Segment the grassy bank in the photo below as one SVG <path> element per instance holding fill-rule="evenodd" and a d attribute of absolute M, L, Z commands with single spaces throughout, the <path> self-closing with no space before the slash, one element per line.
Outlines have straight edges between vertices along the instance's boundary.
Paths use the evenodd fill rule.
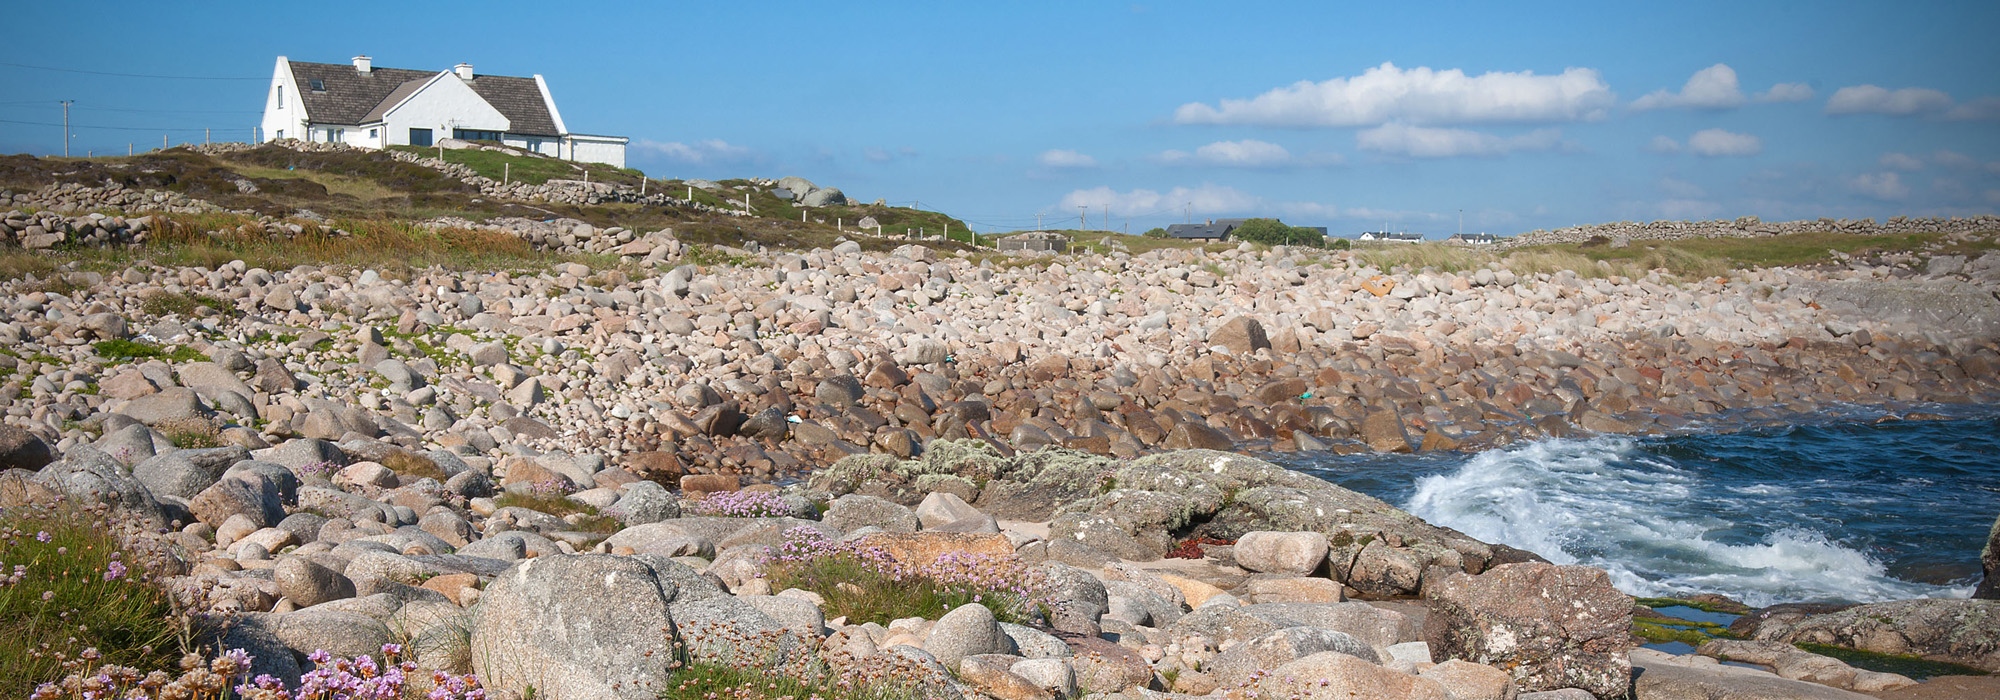
<path fill-rule="evenodd" d="M 110 663 L 148 671 L 169 669 L 191 639 L 179 621 L 164 592 L 141 580 L 143 567 L 120 549 L 104 512 L 52 507 L 36 509 L 21 506 L 0 515 L 0 698 L 27 698 L 39 683 L 53 681 L 76 669 Z"/>

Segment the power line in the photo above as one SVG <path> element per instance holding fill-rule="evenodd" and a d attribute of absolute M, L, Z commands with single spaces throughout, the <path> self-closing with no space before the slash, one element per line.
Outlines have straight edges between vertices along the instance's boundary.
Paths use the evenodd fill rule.
<path fill-rule="evenodd" d="M 122 73 L 42 66 L 5 62 L 0 62 L 1 66 L 93 75 L 155 79 L 189 80 L 230 81 L 261 81 L 265 78 L 239 77 L 201 76 L 182 76 Z"/>
<path fill-rule="evenodd" d="M 181 127 L 177 128 L 131 127 L 97 126 L 81 125 L 69 125 L 69 129 L 88 129 L 152 132 L 175 131 L 204 131 L 208 127 Z M 24 125 L 44 126 L 62 128 L 65 124 L 57 123 L 36 122 L 0 119 L 0 123 Z"/>

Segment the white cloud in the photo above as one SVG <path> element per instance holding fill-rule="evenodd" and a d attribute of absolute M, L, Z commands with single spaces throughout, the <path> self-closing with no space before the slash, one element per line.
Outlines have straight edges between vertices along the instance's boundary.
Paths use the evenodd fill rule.
<path fill-rule="evenodd" d="M 1970 101 L 1953 108 L 1944 115 L 1946 119 L 1959 120 L 1991 120 L 2000 119 L 2000 97 L 1986 97 Z"/>
<path fill-rule="evenodd" d="M 1096 188 L 1076 190 L 1064 196 L 1058 206 L 1058 211 L 1069 211 L 1081 206 L 1097 209 L 1109 207 L 1111 212 L 1124 212 L 1136 215 L 1148 213 L 1192 211 L 1197 214 L 1234 213 L 1255 210 L 1264 205 L 1264 200 L 1231 187 L 1204 184 L 1196 188 L 1176 187 L 1164 193 L 1148 189 L 1138 189 L 1122 192 L 1102 186 Z"/>
<path fill-rule="evenodd" d="M 1046 167 L 1061 169 L 1085 169 L 1098 167 L 1098 163 L 1092 156 L 1068 149 L 1053 149 L 1042 152 L 1037 158 L 1037 162 Z"/>
<path fill-rule="evenodd" d="M 1666 154 L 1679 153 L 1682 149 L 1682 145 L 1674 139 L 1663 135 L 1657 135 L 1646 145 L 1646 150 Z"/>
<path fill-rule="evenodd" d="M 1885 168 L 1910 171 L 1922 169 L 1925 165 L 1921 159 L 1901 152 L 1891 152 L 1885 154 L 1878 159 L 1878 164 Z"/>
<path fill-rule="evenodd" d="M 642 140 L 636 145 L 639 150 L 656 154 L 668 160 L 697 165 L 744 162 L 755 159 L 755 152 L 746 147 L 732 145 L 721 139 L 706 139 L 690 144 L 678 142 L 661 142 Z"/>
<path fill-rule="evenodd" d="M 1826 114 L 1861 114 L 1865 113 L 1909 116 L 1940 113 L 1950 109 L 1954 102 L 1949 95 L 1941 91 L 1925 88 L 1906 88 L 1891 90 L 1870 84 L 1840 88 L 1829 99 L 1825 107 Z"/>
<path fill-rule="evenodd" d="M 1457 69 L 1442 70 L 1420 67 L 1406 70 L 1387 62 L 1355 76 L 1335 78 L 1320 82 L 1302 81 L 1247 99 L 1223 99 L 1216 105 L 1189 102 L 1176 109 L 1174 120 L 1181 124 L 1230 124 L 1339 127 L 1379 125 L 1394 120 L 1425 124 L 1496 122 L 1568 121 L 1600 118 L 1617 99 L 1595 69 L 1569 68 L 1559 75 L 1537 75 L 1532 72 L 1490 72 L 1472 77 Z"/>
<path fill-rule="evenodd" d="M 1677 94 L 1663 89 L 1646 95 L 1633 102 L 1631 107 L 1636 110 L 1671 108 L 1725 109 L 1740 106 L 1745 102 L 1735 71 L 1725 64 L 1720 63 L 1694 73 Z"/>
<path fill-rule="evenodd" d="M 1699 155 L 1713 157 L 1754 155 L 1763 151 L 1763 144 L 1760 138 L 1753 135 L 1730 132 L 1717 128 L 1712 128 L 1697 132 L 1689 137 L 1687 144 L 1689 151 Z"/>
<path fill-rule="evenodd" d="M 1766 103 L 1778 103 L 1799 102 L 1811 99 L 1816 93 L 1814 89 L 1807 84 L 1799 83 L 1776 83 L 1768 90 L 1758 93 L 1753 97 L 1754 101 Z"/>
<path fill-rule="evenodd" d="M 1859 175 L 1849 180 L 1847 185 L 1855 192 L 1876 199 L 1886 201 L 1900 201 L 1909 195 L 1909 187 L 1901 182 L 1900 175 L 1894 172 L 1875 173 Z"/>
<path fill-rule="evenodd" d="M 1400 123 L 1392 123 L 1356 132 L 1357 147 L 1365 150 L 1421 158 L 1435 158 L 1465 156 L 1496 156 L 1511 152 L 1551 150 L 1561 145 L 1561 134 L 1559 129 L 1542 129 L 1510 137 L 1462 129 L 1421 127 Z"/>

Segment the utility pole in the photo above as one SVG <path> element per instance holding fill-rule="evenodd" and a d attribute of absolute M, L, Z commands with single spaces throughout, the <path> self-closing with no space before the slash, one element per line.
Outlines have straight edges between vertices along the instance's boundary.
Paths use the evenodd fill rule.
<path fill-rule="evenodd" d="M 1462 238 L 1463 232 L 1463 210 L 1462 208 L 1458 210 L 1459 216 L 1459 220 L 1458 233 Z"/>
<path fill-rule="evenodd" d="M 1083 205 L 1079 207 L 1080 211 L 1080 222 L 1081 230 L 1088 231 L 1087 222 L 1087 205 Z"/>
<path fill-rule="evenodd" d="M 63 137 L 64 157 L 70 157 L 70 107 L 74 101 L 72 100 L 64 100 L 59 103 L 63 106 L 64 116 Z"/>
<path fill-rule="evenodd" d="M 1185 223 L 1191 224 L 1191 202 L 1185 203 L 1185 211 L 1186 219 Z"/>
<path fill-rule="evenodd" d="M 1042 230 L 1043 226 L 1042 227 L 1043 214 L 1038 212 L 1036 215 L 1037 217 L 1037 223 L 1036 230 Z"/>

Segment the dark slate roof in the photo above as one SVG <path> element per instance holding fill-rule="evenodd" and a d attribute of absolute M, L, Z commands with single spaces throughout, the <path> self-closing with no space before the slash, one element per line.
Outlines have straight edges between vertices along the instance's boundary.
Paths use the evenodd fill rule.
<path fill-rule="evenodd" d="M 1170 225 L 1167 230 L 1169 237 L 1183 239 L 1226 239 L 1229 232 L 1234 230 L 1235 225 L 1227 225 L 1222 221 L 1218 221 L 1211 224 L 1180 224 Z"/>
<path fill-rule="evenodd" d="M 469 86 L 511 122 L 507 133 L 548 136 L 560 135 L 535 80 L 531 78 L 500 76 L 476 75 Z"/>
<path fill-rule="evenodd" d="M 313 122 L 358 125 L 380 119 L 382 114 L 434 77 L 444 72 L 386 68 L 375 68 L 368 74 L 359 73 L 351 64 L 332 64 L 289 61 L 291 69 L 302 91 L 300 96 Z M 509 133 L 545 136 L 560 136 L 534 78 L 476 75 L 469 86 L 510 121 Z M 323 81 L 326 91 L 313 91 L 308 87 L 314 78 Z"/>
<path fill-rule="evenodd" d="M 401 86 L 411 81 L 428 79 L 439 72 L 401 69 L 376 68 L 367 74 L 361 74 L 350 64 L 330 64 L 290 61 L 290 67 L 301 93 L 298 97 L 305 106 L 312 122 L 318 123 L 359 125 Z M 322 80 L 326 88 L 323 92 L 310 90 L 312 79 Z"/>

